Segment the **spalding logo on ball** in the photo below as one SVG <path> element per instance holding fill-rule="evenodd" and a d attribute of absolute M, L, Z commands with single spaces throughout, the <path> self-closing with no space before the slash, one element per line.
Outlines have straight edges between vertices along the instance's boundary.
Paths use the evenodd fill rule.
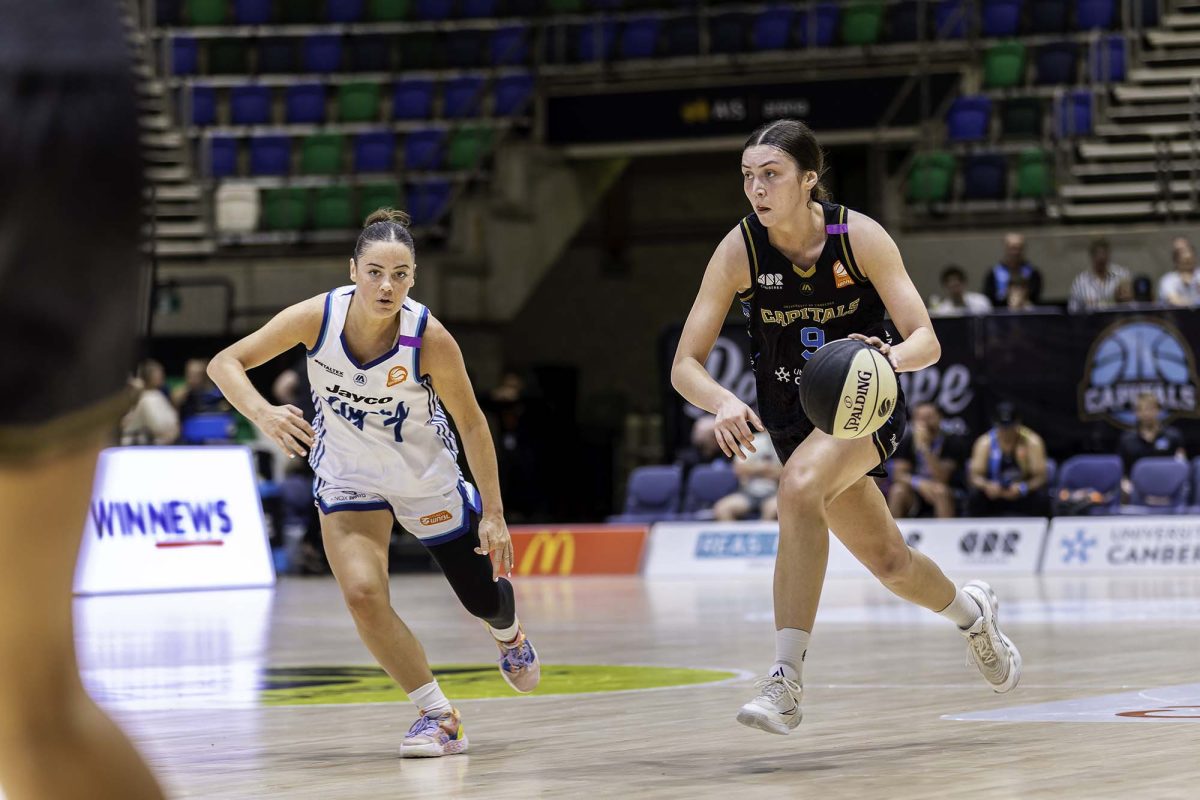
<path fill-rule="evenodd" d="M 851 339 L 840 339 L 818 348 L 803 370 L 799 386 L 799 398 L 804 412 L 817 428 L 837 438 L 855 439 L 871 435 L 889 419 L 896 406 L 897 396 L 897 378 L 892 366 L 879 350 L 863 342 Z"/>

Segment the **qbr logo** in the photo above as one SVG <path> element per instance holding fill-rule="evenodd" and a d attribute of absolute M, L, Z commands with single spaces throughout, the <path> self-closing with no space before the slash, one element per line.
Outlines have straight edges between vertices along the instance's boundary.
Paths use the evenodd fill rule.
<path fill-rule="evenodd" d="M 764 288 L 782 288 L 783 280 L 783 276 L 780 274 L 760 274 L 758 277 L 758 284 Z"/>

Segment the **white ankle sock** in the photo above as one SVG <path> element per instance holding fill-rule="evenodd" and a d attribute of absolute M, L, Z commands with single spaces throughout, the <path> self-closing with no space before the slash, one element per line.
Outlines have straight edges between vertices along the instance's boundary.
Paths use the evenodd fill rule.
<path fill-rule="evenodd" d="M 776 631 L 775 639 L 776 643 L 776 658 L 769 674 L 773 675 L 780 674 L 799 683 L 802 679 L 803 664 L 810 637 L 810 632 L 798 629 L 785 628 Z"/>
<path fill-rule="evenodd" d="M 441 712 L 451 710 L 451 705 L 435 680 L 407 693 L 409 698 L 418 707 L 418 712 L 434 716 Z"/>
<path fill-rule="evenodd" d="M 958 588 L 955 597 L 948 606 L 938 613 L 956 624 L 962 630 L 971 627 L 982 614 L 982 610 L 977 602 L 961 588 Z"/>
<path fill-rule="evenodd" d="M 499 642 L 505 644 L 511 643 L 518 636 L 519 630 L 519 621 L 515 615 L 512 624 L 505 628 L 501 629 L 493 628 L 489 625 L 489 630 L 494 638 Z"/>

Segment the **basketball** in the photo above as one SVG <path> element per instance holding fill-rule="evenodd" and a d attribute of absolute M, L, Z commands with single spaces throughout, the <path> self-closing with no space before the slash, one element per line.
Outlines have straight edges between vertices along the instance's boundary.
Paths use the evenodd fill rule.
<path fill-rule="evenodd" d="M 897 392 L 896 374 L 885 356 L 872 346 L 854 339 L 842 339 L 825 344 L 816 351 L 802 372 L 799 387 L 800 402 L 805 413 L 818 429 L 837 438 L 855 439 L 871 435 L 889 419 L 896 406 Z"/>

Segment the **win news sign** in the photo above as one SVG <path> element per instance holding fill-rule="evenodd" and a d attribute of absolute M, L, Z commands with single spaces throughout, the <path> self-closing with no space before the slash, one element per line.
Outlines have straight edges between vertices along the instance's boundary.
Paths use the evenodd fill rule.
<path fill-rule="evenodd" d="M 133 447 L 106 449 L 100 457 L 75 580 L 75 593 L 88 594 L 273 586 L 274 574 L 249 450 L 242 447 Z"/>

